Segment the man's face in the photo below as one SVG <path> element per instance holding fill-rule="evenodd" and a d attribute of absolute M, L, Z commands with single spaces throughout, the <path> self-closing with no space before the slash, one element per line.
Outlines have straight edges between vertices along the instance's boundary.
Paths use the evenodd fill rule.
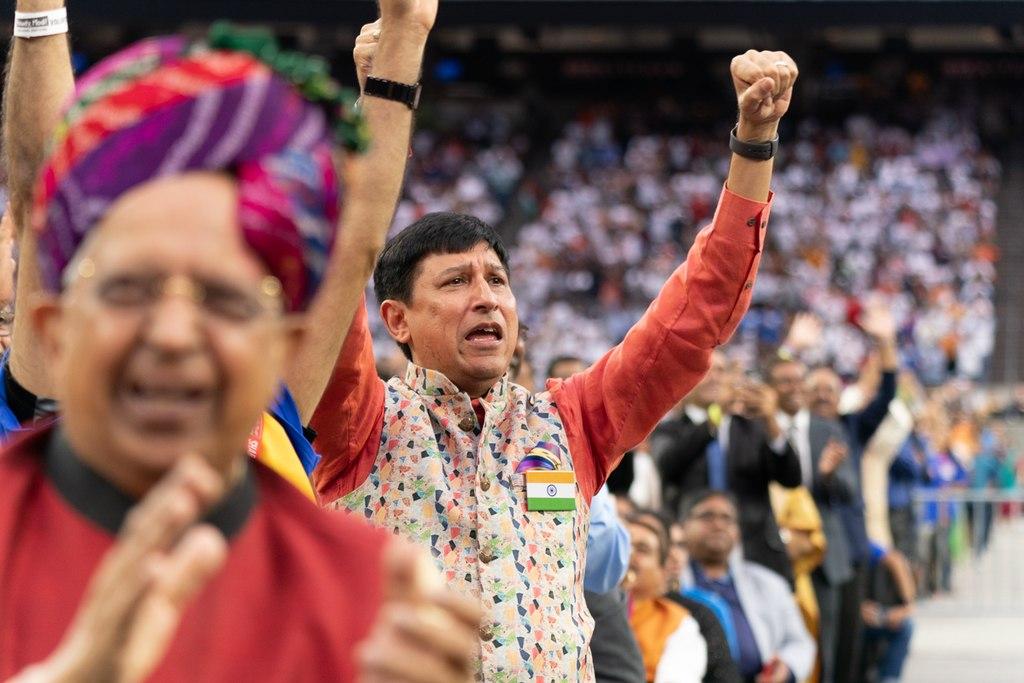
<path fill-rule="evenodd" d="M 515 298 L 510 287 L 508 275 L 496 253 L 484 242 L 469 251 L 455 254 L 431 254 L 421 261 L 415 274 L 410 302 L 384 301 L 381 307 L 382 316 L 395 340 L 411 347 L 414 363 L 441 372 L 463 390 L 475 396 L 482 396 L 507 371 L 518 337 L 518 321 Z"/>
<path fill-rule="evenodd" d="M 69 283 L 61 299 L 39 305 L 33 318 L 45 340 L 69 439 L 81 453 L 100 454 L 143 489 L 185 453 L 199 454 L 225 472 L 244 451 L 247 435 L 275 392 L 292 344 L 298 341 L 298 328 L 285 323 L 265 269 L 245 245 L 237 226 L 236 185 L 224 175 L 195 173 L 143 184 L 118 200 L 80 251 L 79 262 L 72 262 Z"/>
<path fill-rule="evenodd" d="M 685 533 L 682 525 L 678 523 L 673 523 L 670 529 L 670 546 L 665 568 L 668 581 L 677 580 L 688 561 L 688 555 L 685 543 Z"/>
<path fill-rule="evenodd" d="M 833 419 L 837 417 L 841 388 L 841 380 L 835 372 L 826 368 L 819 368 L 809 374 L 807 381 L 807 392 L 809 403 L 809 408 L 814 414 L 826 419 Z"/>
<path fill-rule="evenodd" d="M 629 568 L 634 574 L 634 581 L 631 591 L 634 597 L 641 600 L 659 597 L 665 592 L 666 579 L 665 570 L 660 561 L 660 541 L 659 536 L 646 526 L 638 524 L 630 524 L 629 529 L 632 546 Z"/>
<path fill-rule="evenodd" d="M 712 355 L 710 368 L 707 374 L 691 393 L 691 401 L 704 409 L 713 404 L 721 404 L 724 399 L 724 390 L 726 386 L 728 375 L 728 365 L 725 355 L 719 351 L 715 351 Z"/>
<path fill-rule="evenodd" d="M 785 413 L 793 415 L 805 406 L 804 385 L 806 370 L 801 363 L 793 362 L 787 362 L 775 366 L 771 373 L 771 380 L 772 388 L 777 392 L 779 406 Z"/>
<path fill-rule="evenodd" d="M 724 563 L 732 551 L 739 542 L 739 530 L 736 511 L 730 501 L 724 497 L 714 496 L 695 506 L 683 525 L 687 548 L 692 558 L 698 562 Z"/>

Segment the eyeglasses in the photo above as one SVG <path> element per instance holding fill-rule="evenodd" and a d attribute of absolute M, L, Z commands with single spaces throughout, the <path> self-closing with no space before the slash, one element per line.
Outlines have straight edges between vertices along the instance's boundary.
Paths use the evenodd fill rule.
<path fill-rule="evenodd" d="M 727 525 L 733 525 L 737 523 L 737 519 L 735 515 L 727 513 L 722 513 L 711 511 L 705 511 L 691 515 L 691 518 L 699 521 L 703 523 L 722 522 Z"/>
<path fill-rule="evenodd" d="M 13 302 L 6 302 L 0 306 L 0 338 L 11 337 L 14 315 L 14 309 Z"/>
<path fill-rule="evenodd" d="M 273 310 L 281 310 L 282 285 L 277 278 L 270 276 L 263 278 L 258 292 L 249 292 L 233 284 L 213 279 L 161 273 L 138 273 L 126 272 L 109 275 L 97 280 L 95 291 L 101 302 L 108 307 L 126 311 L 144 311 L 151 308 L 166 296 L 181 296 L 191 301 L 210 317 L 231 323 L 248 323 Z M 90 280 L 96 277 L 95 266 L 88 258 L 79 263 L 77 273 L 80 278 Z"/>

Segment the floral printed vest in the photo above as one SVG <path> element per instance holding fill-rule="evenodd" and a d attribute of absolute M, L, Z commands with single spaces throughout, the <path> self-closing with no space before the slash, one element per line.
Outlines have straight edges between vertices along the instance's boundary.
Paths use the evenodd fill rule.
<path fill-rule="evenodd" d="M 383 434 L 376 461 L 367 481 L 332 505 L 364 514 L 369 521 L 429 547 L 447 585 L 478 599 L 484 615 L 481 630 L 481 659 L 476 679 L 491 683 L 570 682 L 594 680 L 588 647 L 594 624 L 584 601 L 583 576 L 590 508 L 576 489 L 576 512 L 527 512 L 523 476 L 514 470 L 526 453 L 543 441 L 558 445 L 559 469 L 573 470 L 565 430 L 549 393 L 533 395 L 504 378 L 480 401 L 485 409 L 484 424 L 479 424 L 470 399 L 442 374 L 411 365 L 404 380 L 392 379 L 386 389 Z"/>

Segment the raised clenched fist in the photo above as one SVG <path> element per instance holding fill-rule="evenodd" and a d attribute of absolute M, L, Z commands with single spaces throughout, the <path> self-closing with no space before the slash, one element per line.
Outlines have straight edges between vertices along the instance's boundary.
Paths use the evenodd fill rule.
<path fill-rule="evenodd" d="M 400 22 L 410 26 L 421 28 L 426 32 L 431 31 L 436 18 L 438 7 L 438 0 L 379 0 L 381 19 L 385 27 L 392 23 Z"/>
<path fill-rule="evenodd" d="M 376 53 L 381 33 L 381 20 L 379 19 L 363 26 L 359 35 L 356 40 L 353 52 L 353 58 L 356 69 L 356 74 L 361 94 L 365 87 L 366 80 L 372 69 L 374 57 Z"/>
<path fill-rule="evenodd" d="M 761 141 L 773 138 L 777 130 L 778 122 L 789 109 L 794 84 L 799 73 L 796 63 L 785 52 L 748 50 L 747 52 L 734 58 L 731 64 L 731 73 L 738 101 L 739 112 L 738 137 L 746 141 Z"/>

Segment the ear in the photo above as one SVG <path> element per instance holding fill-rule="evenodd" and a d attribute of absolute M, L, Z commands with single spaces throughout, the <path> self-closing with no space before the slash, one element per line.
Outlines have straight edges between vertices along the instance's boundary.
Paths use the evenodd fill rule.
<path fill-rule="evenodd" d="M 400 301 L 388 299 L 381 303 L 380 308 L 380 315 L 391 337 L 397 342 L 403 344 L 409 344 L 411 339 L 411 334 L 408 323 L 408 309 L 406 304 Z"/>
<path fill-rule="evenodd" d="M 287 366 L 291 366 L 295 359 L 299 357 L 299 352 L 306 341 L 308 336 L 308 327 L 306 315 L 286 315 L 282 321 L 281 337 L 285 362 L 285 377 L 291 376 Z"/>
<path fill-rule="evenodd" d="M 42 348 L 46 365 L 52 374 L 60 365 L 63 350 L 62 327 L 65 312 L 59 297 L 52 293 L 40 291 L 33 294 L 24 310 L 24 315 L 16 315 L 15 326 L 26 323 L 30 328 L 30 334 L 24 337 Z"/>

